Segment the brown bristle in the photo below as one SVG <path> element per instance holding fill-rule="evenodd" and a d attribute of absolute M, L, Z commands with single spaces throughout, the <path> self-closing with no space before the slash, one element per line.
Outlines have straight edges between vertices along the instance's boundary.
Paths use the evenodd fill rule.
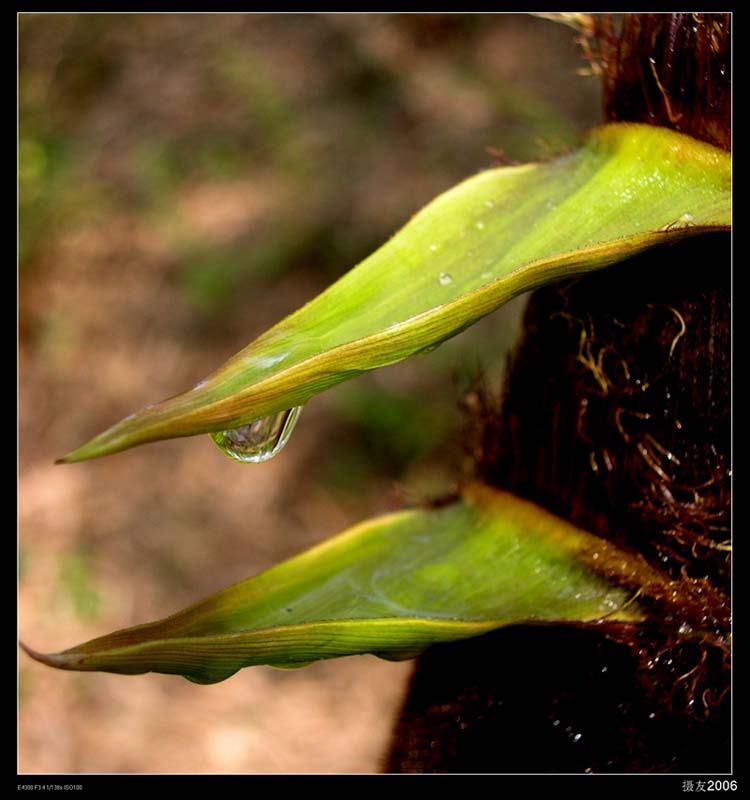
<path fill-rule="evenodd" d="M 586 51 L 594 71 L 602 75 L 605 113 L 608 120 L 641 122 L 671 128 L 726 149 L 731 149 L 731 14 L 685 13 L 663 14 L 626 14 L 618 31 L 610 17 L 595 17 L 584 39 Z"/>

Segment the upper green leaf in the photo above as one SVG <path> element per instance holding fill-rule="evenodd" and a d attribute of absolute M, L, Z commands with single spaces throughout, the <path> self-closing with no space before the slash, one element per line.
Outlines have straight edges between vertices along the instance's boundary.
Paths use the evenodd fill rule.
<path fill-rule="evenodd" d="M 166 619 L 113 633 L 57 654 L 43 655 L 27 649 L 32 656 L 56 668 L 137 674 L 149 671 L 179 674 L 199 683 L 211 683 L 225 679 L 242 667 L 261 664 L 292 668 L 315 660 L 370 652 L 390 659 L 412 657 L 431 644 L 463 639 L 514 623 L 587 622 L 601 620 L 639 621 L 646 612 L 634 601 L 634 591 L 668 583 L 639 556 L 627 553 L 522 499 L 478 484 L 469 487 L 459 501 L 439 509 L 405 511 L 367 521 L 259 575 L 230 587 Z"/>
<path fill-rule="evenodd" d="M 133 414 L 62 459 L 69 462 L 98 457 L 150 441 L 232 429 L 270 414 L 304 404 L 309 398 L 346 379 L 434 347 L 524 291 L 614 263 L 654 245 L 707 231 L 729 229 L 731 220 L 730 156 L 727 152 L 666 129 L 636 124 L 611 124 L 592 130 L 578 151 L 547 162 L 484 171 L 435 199 L 383 246 L 313 300 L 270 329 L 191 390 Z"/>

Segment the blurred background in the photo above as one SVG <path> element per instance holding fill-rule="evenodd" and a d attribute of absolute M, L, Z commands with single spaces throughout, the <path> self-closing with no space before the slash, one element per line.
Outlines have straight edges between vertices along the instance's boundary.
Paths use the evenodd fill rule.
<path fill-rule="evenodd" d="M 265 465 L 243 465 L 224 457 L 207 436 L 153 444 L 90 463 L 55 467 L 52 461 L 129 413 L 193 385 L 239 349 L 368 255 L 434 196 L 477 171 L 507 161 L 541 159 L 574 145 L 582 130 L 600 121 L 598 81 L 575 74 L 584 64 L 569 28 L 533 16 L 465 14 L 21 14 L 19 18 L 19 399 L 19 633 L 36 650 L 57 651 L 110 631 L 167 615 L 218 589 L 256 573 L 370 516 L 447 493 L 467 467 L 461 445 L 460 395 L 480 374 L 497 389 L 518 331 L 523 297 L 431 353 L 341 385 L 308 402 L 287 449 Z M 338 773 L 379 771 L 413 664 L 357 657 L 319 663 L 295 672 L 253 667 L 216 686 L 197 686 L 177 677 L 62 673 L 19 655 L 19 771 L 26 773 Z"/>

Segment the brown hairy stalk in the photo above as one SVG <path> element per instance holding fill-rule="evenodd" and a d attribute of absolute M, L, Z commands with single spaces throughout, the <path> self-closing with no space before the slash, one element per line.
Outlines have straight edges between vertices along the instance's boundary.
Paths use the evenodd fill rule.
<path fill-rule="evenodd" d="M 638 602 L 650 610 L 650 623 L 502 630 L 471 642 L 435 648 L 421 659 L 396 734 L 387 770 L 399 772 L 718 772 L 730 769 L 730 388 L 730 251 L 728 235 L 712 235 L 653 250 L 605 271 L 534 292 L 525 315 L 523 342 L 514 356 L 503 398 L 493 398 L 479 388 L 466 398 L 470 422 L 466 437 L 475 476 L 532 500 L 642 558 L 667 579 L 638 586 Z M 577 14 L 573 20 L 590 70 L 602 76 L 606 118 L 667 126 L 728 149 L 730 145 L 730 16 L 725 14 L 632 14 L 621 20 Z M 613 559 L 601 558 L 595 568 L 625 586 L 632 580 Z"/>
<path fill-rule="evenodd" d="M 691 13 L 663 14 L 627 14 L 618 28 L 611 16 L 581 15 L 579 42 L 589 63 L 589 71 L 602 77 L 604 114 L 609 120 L 641 122 L 670 128 L 727 149 L 731 149 L 731 14 Z"/>

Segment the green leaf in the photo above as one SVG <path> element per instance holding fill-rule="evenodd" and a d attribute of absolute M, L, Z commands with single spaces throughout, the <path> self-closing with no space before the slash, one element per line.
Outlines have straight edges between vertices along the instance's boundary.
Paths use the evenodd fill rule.
<path fill-rule="evenodd" d="M 131 415 L 61 460 L 71 462 L 102 456 L 150 441 L 230 429 L 298 405 L 341 381 L 433 348 L 519 294 L 542 285 L 604 267 L 655 245 L 712 230 L 729 230 L 731 215 L 730 155 L 726 152 L 664 128 L 623 123 L 594 128 L 578 151 L 552 161 L 484 171 L 437 198 L 416 215 L 398 234 L 320 295 L 266 332 L 191 390 Z"/>
<path fill-rule="evenodd" d="M 26 649 L 35 658 L 57 668 L 135 674 L 150 671 L 179 674 L 200 684 L 222 681 L 243 667 L 264 664 L 287 668 L 301 666 L 316 660 L 369 652 L 391 660 L 412 657 L 429 645 L 472 637 L 503 626 L 519 623 L 581 623 L 601 620 L 640 621 L 646 613 L 634 600 L 634 590 L 667 585 L 664 578 L 648 566 L 642 557 L 621 551 L 610 544 L 513 495 L 476 484 L 468 487 L 460 500 L 438 509 L 405 511 L 369 520 L 259 575 L 225 589 L 168 618 L 103 636 L 58 654 L 44 655 Z"/>

